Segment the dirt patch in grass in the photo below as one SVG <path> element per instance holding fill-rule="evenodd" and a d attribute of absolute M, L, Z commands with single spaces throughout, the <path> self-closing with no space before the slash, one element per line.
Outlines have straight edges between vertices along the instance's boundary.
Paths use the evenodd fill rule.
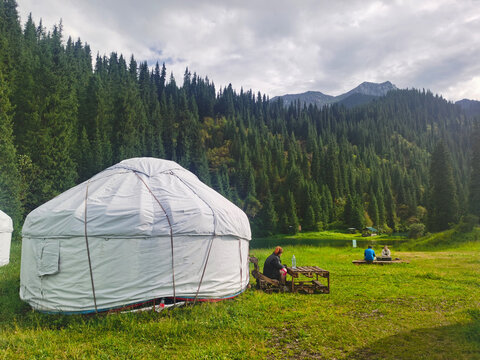
<path fill-rule="evenodd" d="M 268 346 L 272 349 L 272 353 L 267 359 L 300 359 L 304 360 L 311 359 L 326 359 L 323 355 L 313 349 L 303 348 L 302 340 L 300 339 L 298 330 L 291 324 L 284 324 L 284 327 L 274 327 L 269 329 L 271 336 L 270 340 L 268 342 Z"/>

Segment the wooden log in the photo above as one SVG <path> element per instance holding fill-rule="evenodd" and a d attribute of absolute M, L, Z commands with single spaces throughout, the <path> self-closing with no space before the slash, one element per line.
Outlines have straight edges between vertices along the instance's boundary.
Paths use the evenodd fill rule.
<path fill-rule="evenodd" d="M 387 265 L 401 263 L 409 263 L 409 261 L 398 259 L 400 260 L 384 261 L 377 261 L 375 260 L 371 262 L 367 262 L 364 260 L 356 260 L 352 261 L 353 264 L 358 265 L 371 265 L 369 264 L 376 265 Z"/>

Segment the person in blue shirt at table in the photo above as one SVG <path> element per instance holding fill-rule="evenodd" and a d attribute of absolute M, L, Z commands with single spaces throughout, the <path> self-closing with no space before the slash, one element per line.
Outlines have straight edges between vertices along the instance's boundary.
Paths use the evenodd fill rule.
<path fill-rule="evenodd" d="M 369 245 L 367 249 L 364 252 L 364 260 L 368 263 L 370 263 L 374 261 L 376 256 L 374 250 L 373 250 L 371 245 Z"/>

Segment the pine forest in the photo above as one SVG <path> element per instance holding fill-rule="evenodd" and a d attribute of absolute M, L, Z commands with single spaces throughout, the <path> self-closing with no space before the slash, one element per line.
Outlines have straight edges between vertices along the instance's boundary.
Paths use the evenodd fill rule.
<path fill-rule="evenodd" d="M 428 91 L 412 89 L 391 91 L 387 95 L 365 105 L 349 108 L 336 104 L 319 108 L 298 103 L 285 107 L 281 100 L 271 101 L 266 95 L 245 89 L 235 90 L 231 85 L 217 88 L 212 80 L 186 68 L 182 79 L 175 78 L 164 63 L 150 64 L 116 53 L 105 56 L 92 54 L 87 43 L 62 36 L 62 23 L 48 30 L 30 18 L 21 25 L 14 0 L 0 1 L 0 208 L 12 216 L 18 234 L 24 217 L 33 209 L 64 191 L 123 159 L 135 157 L 155 157 L 174 160 L 243 209 L 248 215 L 255 236 L 323 229 L 372 226 L 386 232 L 406 232 L 412 228 L 425 227 L 425 231 L 442 231 L 469 213 L 479 215 L 480 184 L 478 118 L 465 114 L 459 107 Z"/>

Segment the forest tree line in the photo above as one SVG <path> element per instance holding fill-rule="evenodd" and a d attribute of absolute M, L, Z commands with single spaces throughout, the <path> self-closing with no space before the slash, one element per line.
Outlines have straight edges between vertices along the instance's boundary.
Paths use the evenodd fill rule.
<path fill-rule="evenodd" d="M 62 36 L 62 24 L 48 31 L 30 17 L 21 26 L 14 0 L 0 0 L 0 191 L 0 208 L 13 218 L 17 231 L 27 213 L 62 192 L 123 159 L 144 156 L 174 160 L 243 209 L 249 217 L 254 234 L 258 236 L 302 230 L 320 230 L 328 228 L 373 226 L 383 231 L 407 231 L 413 227 L 426 226 L 429 231 L 440 231 L 459 221 L 461 216 L 470 213 L 480 216 L 480 138 L 477 119 L 465 115 L 459 107 L 428 91 L 398 90 L 366 105 L 350 109 L 336 105 L 319 108 L 298 103 L 285 107 L 281 100 L 272 102 L 265 94 L 234 90 L 231 85 L 217 89 L 212 81 L 186 69 L 180 83 L 168 72 L 165 64 L 150 65 L 116 53 L 105 56 L 96 55 L 94 62 L 88 44 Z"/>

